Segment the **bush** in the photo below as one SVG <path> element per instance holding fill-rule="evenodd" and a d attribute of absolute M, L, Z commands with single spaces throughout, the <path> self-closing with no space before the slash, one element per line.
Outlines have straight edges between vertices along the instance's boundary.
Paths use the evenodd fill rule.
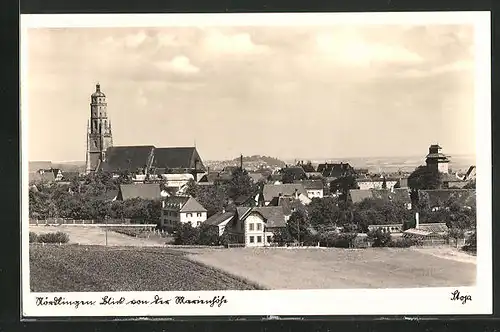
<path fill-rule="evenodd" d="M 384 232 L 380 229 L 378 229 L 374 231 L 370 231 L 368 234 L 368 238 L 372 241 L 373 241 L 372 247 L 385 247 L 389 246 L 392 241 L 392 238 L 390 233 L 388 232 Z"/>
<path fill-rule="evenodd" d="M 399 248 L 408 248 L 412 246 L 417 245 L 417 241 L 413 239 L 407 238 L 398 238 L 400 239 L 395 239 L 390 242 L 388 246 L 390 247 Z"/>
<path fill-rule="evenodd" d="M 68 234 L 61 232 L 57 232 L 55 233 L 47 233 L 38 235 L 38 241 L 36 242 L 45 243 L 66 243 L 70 240 Z"/>
<path fill-rule="evenodd" d="M 465 246 L 461 249 L 472 252 L 476 252 L 477 250 L 477 234 L 475 230 L 466 240 Z"/>
<path fill-rule="evenodd" d="M 29 243 L 34 243 L 38 242 L 38 238 L 37 234 L 33 232 L 29 232 Z"/>

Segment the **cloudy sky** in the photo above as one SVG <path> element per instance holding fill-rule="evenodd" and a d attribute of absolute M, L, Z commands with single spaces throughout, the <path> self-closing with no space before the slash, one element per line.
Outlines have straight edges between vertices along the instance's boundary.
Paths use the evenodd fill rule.
<path fill-rule="evenodd" d="M 290 158 L 401 156 L 425 154 L 429 145 L 438 142 L 450 154 L 475 153 L 474 114 L 474 36 L 472 26 L 431 25 L 423 26 L 341 26 L 252 27 L 99 28 L 31 29 L 28 34 L 28 87 L 26 91 L 29 102 L 29 160 L 85 160 L 86 123 L 90 115 L 90 95 L 99 81 L 108 99 L 108 115 L 112 121 L 114 145 L 193 146 L 195 141 L 203 159 L 223 159 L 256 154 Z"/>

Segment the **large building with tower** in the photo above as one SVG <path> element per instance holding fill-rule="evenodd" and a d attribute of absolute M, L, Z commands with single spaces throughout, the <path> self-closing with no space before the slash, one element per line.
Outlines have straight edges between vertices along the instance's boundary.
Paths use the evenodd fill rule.
<path fill-rule="evenodd" d="M 106 95 L 101 91 L 99 82 L 96 86 L 96 91 L 91 96 L 90 111 L 91 109 L 90 119 L 87 126 L 87 143 L 86 166 L 86 173 L 97 171 L 106 158 L 106 152 L 108 148 L 113 146 L 113 142 L 111 124 L 107 114 L 107 108 Z"/>
<path fill-rule="evenodd" d="M 91 101 L 90 106 L 91 112 L 87 132 L 87 143 L 86 172 L 89 173 L 101 170 L 116 174 L 126 171 L 135 174 L 167 174 L 171 173 L 180 174 L 192 174 L 194 178 L 198 180 L 206 171 L 206 169 L 196 147 L 174 147 L 158 148 L 152 145 L 146 146 L 113 146 L 113 140 L 111 126 L 111 122 L 108 117 L 106 96 L 101 90 L 100 84 L 96 84 L 96 90 L 91 96 Z"/>
<path fill-rule="evenodd" d="M 429 147 L 429 152 L 426 158 L 426 163 L 428 168 L 434 171 L 437 171 L 443 174 L 449 174 L 449 161 L 450 163 L 449 157 L 441 153 L 442 148 L 437 144 L 434 144 Z"/>

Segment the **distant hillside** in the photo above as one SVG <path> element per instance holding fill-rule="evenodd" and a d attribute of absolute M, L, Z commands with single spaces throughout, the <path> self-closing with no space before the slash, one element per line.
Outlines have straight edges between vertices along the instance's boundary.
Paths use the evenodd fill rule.
<path fill-rule="evenodd" d="M 285 167 L 285 162 L 276 158 L 268 156 L 252 155 L 254 156 L 243 156 L 243 165 L 245 169 L 251 170 L 255 170 L 261 168 L 266 168 Z M 240 156 L 231 160 L 219 161 L 205 161 L 206 166 L 207 166 L 212 170 L 220 170 L 227 166 L 236 166 L 240 164 Z"/>
<path fill-rule="evenodd" d="M 53 168 L 57 168 L 61 170 L 63 172 L 84 172 L 85 170 L 85 161 L 67 161 L 63 162 L 53 162 L 52 164 Z"/>

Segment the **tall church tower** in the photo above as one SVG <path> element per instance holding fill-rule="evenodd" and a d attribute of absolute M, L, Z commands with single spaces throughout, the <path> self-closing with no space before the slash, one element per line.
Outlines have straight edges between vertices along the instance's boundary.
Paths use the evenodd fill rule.
<path fill-rule="evenodd" d="M 111 123 L 107 115 L 107 106 L 105 94 L 101 91 L 99 82 L 96 85 L 96 91 L 91 96 L 91 101 L 90 105 L 91 113 L 90 119 L 88 123 L 87 134 L 87 145 L 86 168 L 86 172 L 89 173 L 98 170 L 102 162 L 105 161 L 107 148 L 113 146 Z"/>

